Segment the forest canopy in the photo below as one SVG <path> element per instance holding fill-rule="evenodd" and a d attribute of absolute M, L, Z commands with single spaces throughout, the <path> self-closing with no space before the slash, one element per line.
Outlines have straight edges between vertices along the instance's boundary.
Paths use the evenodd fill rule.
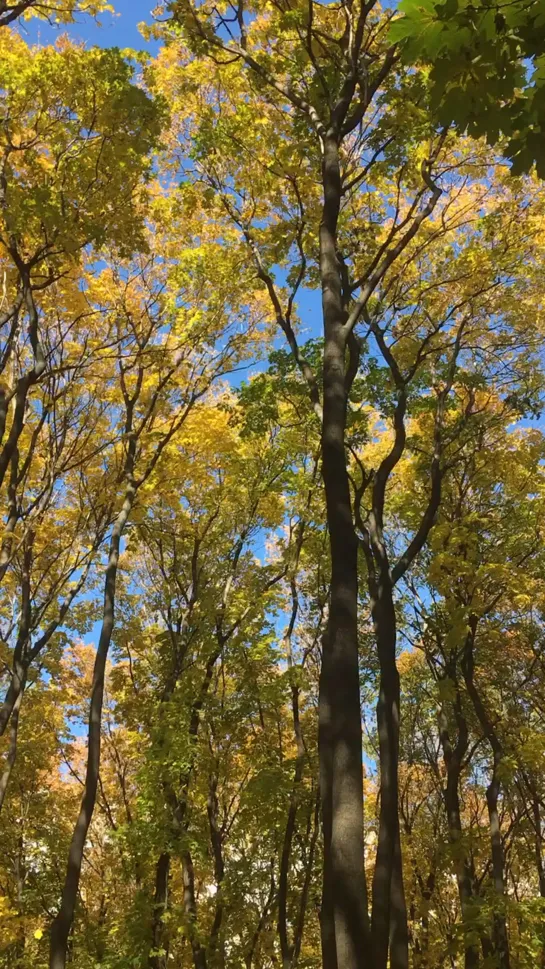
<path fill-rule="evenodd" d="M 360 0 L 173 0 L 146 11 L 139 48 L 110 44 L 103 23 L 113 5 L 85 0 L 0 0 L 0 965 L 13 969 L 537 969 L 545 966 L 545 424 L 545 5 L 542 0 L 403 0 L 399 5 Z M 138 4 L 120 11 L 134 29 Z"/>

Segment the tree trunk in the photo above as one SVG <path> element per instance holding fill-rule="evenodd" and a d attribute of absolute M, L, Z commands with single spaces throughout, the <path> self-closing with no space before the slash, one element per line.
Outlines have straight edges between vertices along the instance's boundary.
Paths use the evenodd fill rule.
<path fill-rule="evenodd" d="M 296 966 L 299 958 L 303 937 L 304 926 L 308 908 L 308 900 L 313 871 L 314 859 L 320 824 L 320 793 L 318 787 L 313 812 L 313 816 L 308 831 L 308 854 L 306 860 L 306 868 L 302 890 L 299 902 L 299 911 L 294 930 L 293 947 L 293 965 Z"/>
<path fill-rule="evenodd" d="M 17 892 L 17 905 L 19 916 L 19 924 L 17 930 L 17 936 L 14 945 L 14 966 L 17 967 L 24 965 L 25 959 L 26 939 L 25 898 L 25 883 L 27 874 L 25 861 L 24 838 L 22 830 L 18 840 L 18 848 L 15 860 L 14 872 Z"/>
<path fill-rule="evenodd" d="M 421 963 L 422 967 L 429 967 L 429 952 L 430 932 L 429 907 L 433 894 L 435 888 L 436 876 L 435 870 L 431 870 L 427 879 L 421 890 L 422 898 L 425 907 L 421 917 L 422 935 L 419 944 Z M 415 961 L 415 969 L 416 969 L 416 959 Z"/>
<path fill-rule="evenodd" d="M 0 547 L 0 582 L 2 582 L 5 576 L 11 561 L 15 530 L 19 517 L 19 511 L 17 497 L 17 491 L 19 468 L 19 451 L 16 446 L 11 457 L 10 479 L 8 489 L 8 513 L 4 533 Z"/>
<path fill-rule="evenodd" d="M 244 961 L 246 969 L 252 969 L 255 954 L 257 953 L 261 936 L 265 928 L 270 911 L 272 907 L 276 889 L 274 874 L 274 865 L 271 860 L 271 872 L 269 892 L 263 908 L 260 913 L 258 921 L 254 931 L 251 936 L 249 945 L 244 957 Z"/>
<path fill-rule="evenodd" d="M 16 709 L 18 714 L 26 684 L 29 660 L 29 642 L 31 631 L 32 604 L 31 599 L 31 575 L 33 556 L 34 533 L 31 528 L 24 536 L 24 544 L 23 567 L 21 579 L 21 609 L 17 639 L 14 650 L 11 680 L 4 701 L 0 710 L 0 737 L 4 733 L 12 715 Z"/>
<path fill-rule="evenodd" d="M 534 845 L 535 849 L 536 868 L 538 873 L 540 897 L 545 899 L 545 867 L 543 855 L 543 846 L 542 827 L 541 810 L 536 786 L 532 778 L 527 784 L 531 792 L 532 804 L 532 811 L 535 835 Z"/>
<path fill-rule="evenodd" d="M 88 731 L 88 747 L 84 791 L 70 846 L 67 868 L 59 911 L 52 924 L 50 946 L 50 969 L 65 969 L 69 936 L 74 918 L 85 844 L 95 805 L 100 766 L 102 710 L 106 664 L 114 625 L 115 594 L 121 537 L 128 519 L 135 497 L 135 488 L 129 485 L 124 502 L 113 529 L 105 578 L 102 626 L 94 665 Z"/>
<path fill-rule="evenodd" d="M 408 936 L 406 903 L 404 894 L 400 842 L 398 799 L 399 724 L 400 687 L 395 655 L 397 630 L 391 583 L 382 569 L 372 606 L 374 627 L 381 673 L 377 711 L 380 763 L 380 808 L 377 853 L 373 883 L 372 930 L 374 961 L 373 969 L 386 969 L 390 944 L 392 939 L 391 969 L 405 969 L 408 965 Z"/>
<path fill-rule="evenodd" d="M 288 924 L 288 886 L 292 844 L 295 828 L 298 805 L 299 788 L 302 774 L 302 764 L 300 768 L 298 756 L 284 835 L 280 864 L 278 900 L 278 929 L 283 969 L 291 969 L 293 958 L 293 945 L 289 937 Z"/>
<path fill-rule="evenodd" d="M 278 901 L 278 929 L 283 968 L 289 969 L 296 964 L 296 943 L 300 948 L 301 938 L 290 940 L 288 928 L 288 889 L 292 847 L 300 798 L 300 790 L 304 772 L 305 750 L 300 719 L 299 704 L 299 688 L 292 680 L 291 691 L 293 726 L 297 752 L 296 761 L 285 829 L 280 863 Z M 289 643 L 297 612 L 297 600 L 294 580 L 292 580 L 292 594 L 293 602 L 292 615 L 286 639 L 288 640 L 288 666 L 291 672 L 293 666 L 291 647 Z"/>
<path fill-rule="evenodd" d="M 459 795 L 459 787 L 462 764 L 468 748 L 468 727 L 461 708 L 461 701 L 455 676 L 451 672 L 451 677 L 456 684 L 457 693 L 455 701 L 455 712 L 458 734 L 456 745 L 452 745 L 444 712 L 440 712 L 440 738 L 447 775 L 444 798 L 450 842 L 455 854 L 456 876 L 464 936 L 467 937 L 467 928 L 473 913 L 475 901 L 473 894 L 473 874 L 472 865 L 463 845 L 463 834 Z M 478 949 L 466 941 L 464 945 L 464 969 L 476 969 L 479 962 Z"/>
<path fill-rule="evenodd" d="M 155 880 L 155 890 L 151 933 L 152 944 L 148 962 L 149 969 L 166 969 L 168 956 L 167 946 L 163 944 L 163 918 L 168 908 L 168 892 L 170 869 L 170 854 L 164 851 L 157 861 Z"/>
<path fill-rule="evenodd" d="M 217 645 L 214 651 L 209 657 L 199 691 L 191 707 L 189 734 L 192 750 L 190 762 L 181 780 L 181 795 L 176 791 L 169 780 L 163 780 L 163 790 L 169 810 L 174 844 L 179 844 L 187 833 L 188 820 L 187 815 L 190 778 L 192 773 L 197 739 L 200 726 L 202 708 L 212 681 L 214 668 L 226 641 L 217 629 Z M 168 906 L 168 885 L 164 879 L 168 879 L 171 858 L 165 852 L 160 856 L 156 869 L 156 879 L 154 913 L 152 924 L 152 952 L 159 952 L 168 948 L 165 936 L 163 916 Z M 191 913 L 191 925 L 196 933 L 197 909 L 193 883 L 193 867 L 190 853 L 181 851 L 180 856 L 184 862 L 184 903 L 187 911 Z M 158 961 L 153 961 L 154 957 L 150 955 L 148 965 L 149 969 L 165 969 L 167 956 L 158 957 Z M 172 696 L 178 677 L 174 677 L 163 694 L 162 702 L 166 703 Z M 203 948 L 201 954 L 194 949 L 194 959 L 206 963 L 206 953 Z M 168 866 L 165 875 L 162 866 Z"/>
<path fill-rule="evenodd" d="M 504 858 L 498 809 L 498 801 L 500 786 L 498 777 L 499 759 L 494 754 L 493 775 L 486 792 L 486 796 L 489 818 L 490 830 L 493 884 L 497 902 L 500 907 L 494 914 L 494 939 L 499 969 L 509 969 L 510 963 L 510 957 L 506 917 L 504 909 L 505 891 Z"/>
<path fill-rule="evenodd" d="M 197 908 L 195 890 L 195 882 L 193 860 L 190 852 L 187 848 L 182 851 L 184 898 L 184 907 L 187 919 L 189 937 L 193 955 L 193 961 L 195 969 L 207 969 L 207 962 L 206 951 L 199 939 L 197 923 Z"/>
<path fill-rule="evenodd" d="M 16 759 L 20 709 L 24 694 L 23 690 L 21 689 L 15 702 L 13 709 L 10 726 L 10 740 L 4 770 L 0 778 L 0 811 L 1 813 L 9 781 Z"/>
<path fill-rule="evenodd" d="M 409 948 L 408 921 L 403 877 L 401 848 L 399 826 L 398 822 L 398 831 L 396 839 L 391 886 L 390 952 L 390 969 L 408 969 L 409 961 Z"/>
<path fill-rule="evenodd" d="M 358 544 L 354 528 L 345 453 L 345 432 L 347 399 L 345 375 L 346 336 L 342 326 L 345 320 L 340 273 L 336 253 L 336 235 L 341 193 L 338 142 L 334 134 L 330 131 L 324 139 L 323 174 L 324 202 L 320 233 L 320 256 L 324 333 L 322 468 L 325 491 L 332 567 L 330 610 L 324 639 L 319 696 L 319 750 L 324 842 L 323 896 L 321 918 L 323 961 L 324 969 L 360 969 L 369 964 L 369 941 L 364 864 L 362 748 L 357 624 L 358 570 Z"/>
<path fill-rule="evenodd" d="M 214 874 L 216 889 L 214 917 L 209 936 L 209 952 L 208 963 L 222 969 L 225 964 L 225 949 L 222 928 L 224 911 L 223 896 L 223 884 L 225 873 L 225 864 L 223 852 L 223 840 L 224 836 L 219 819 L 219 804 L 217 795 L 218 775 L 219 764 L 216 764 L 216 770 L 210 778 L 209 793 L 207 805 L 210 839 L 214 861 Z"/>
<path fill-rule="evenodd" d="M 531 793 L 532 803 L 532 811 L 534 827 L 534 839 L 536 867 L 538 873 L 540 897 L 545 900 L 545 868 L 543 856 L 543 846 L 542 829 L 541 810 L 536 785 L 531 777 L 527 783 Z M 545 937 L 542 943 L 541 964 L 542 969 L 545 967 Z"/>
<path fill-rule="evenodd" d="M 498 809 L 498 801 L 500 789 L 499 772 L 503 755 L 503 749 L 494 725 L 489 716 L 474 679 L 474 644 L 477 621 L 474 617 L 470 622 L 471 631 L 467 638 L 462 667 L 466 687 L 482 730 L 491 748 L 493 756 L 492 776 L 486 794 L 490 831 L 490 841 L 493 884 L 496 900 L 493 928 L 494 947 L 496 951 L 499 969 L 510 969 L 510 955 L 505 906 L 505 868 Z"/>
<path fill-rule="evenodd" d="M 21 579 L 21 607 L 17 639 L 14 650 L 12 677 L 0 714 L 0 737 L 4 733 L 11 717 L 10 738 L 4 770 L 0 779 L 0 812 L 2 809 L 10 778 L 16 759 L 20 711 L 25 689 L 29 662 L 28 656 L 32 611 L 31 584 L 31 575 L 33 556 L 34 533 L 31 528 L 24 536 L 24 544 L 23 567 Z"/>

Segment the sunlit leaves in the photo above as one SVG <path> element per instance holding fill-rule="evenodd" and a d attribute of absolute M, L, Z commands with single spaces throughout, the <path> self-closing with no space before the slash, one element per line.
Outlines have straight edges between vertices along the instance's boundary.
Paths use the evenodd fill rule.
<path fill-rule="evenodd" d="M 542 57 L 545 22 L 543 3 L 475 4 L 453 0 L 441 3 L 404 0 L 398 7 L 402 16 L 391 24 L 390 33 L 391 40 L 398 43 L 408 61 L 431 66 L 431 103 L 441 123 L 454 123 L 459 130 L 478 136 L 485 135 L 490 144 L 499 146 L 510 160 L 513 174 L 527 173 L 535 162 L 539 176 L 544 177 L 543 154 L 545 126 Z"/>

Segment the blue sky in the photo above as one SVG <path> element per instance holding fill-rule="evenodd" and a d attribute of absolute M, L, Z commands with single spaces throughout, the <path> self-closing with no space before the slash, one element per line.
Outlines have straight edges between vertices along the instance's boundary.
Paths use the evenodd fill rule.
<path fill-rule="evenodd" d="M 138 22 L 152 22 L 151 11 L 155 5 L 154 0 L 115 0 L 114 5 L 116 14 L 102 14 L 100 27 L 89 17 L 78 17 L 78 23 L 66 26 L 52 27 L 43 21 L 35 20 L 28 22 L 20 29 L 28 41 L 45 44 L 54 42 L 59 33 L 67 33 L 75 40 L 83 41 L 89 44 L 107 47 L 117 46 L 122 48 L 131 47 L 138 49 L 154 49 L 154 43 L 147 44 L 137 29 Z"/>

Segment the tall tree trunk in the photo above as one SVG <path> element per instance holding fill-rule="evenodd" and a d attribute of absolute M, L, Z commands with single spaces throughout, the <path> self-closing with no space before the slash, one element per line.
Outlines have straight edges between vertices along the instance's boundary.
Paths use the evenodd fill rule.
<path fill-rule="evenodd" d="M 15 858 L 14 872 L 17 895 L 17 908 L 20 917 L 13 949 L 14 955 L 14 966 L 17 967 L 23 966 L 25 962 L 26 936 L 27 929 L 25 915 L 25 901 L 24 897 L 25 893 L 26 869 L 23 831 L 21 831 L 18 840 L 17 852 Z"/>
<path fill-rule="evenodd" d="M 19 469 L 19 451 L 16 446 L 11 456 L 10 467 L 10 479 L 8 487 L 8 514 L 0 549 L 0 582 L 2 582 L 5 576 L 11 561 L 15 530 L 19 517 L 19 510 L 17 496 L 17 492 Z"/>
<path fill-rule="evenodd" d="M 187 835 L 189 787 L 196 750 L 196 745 L 201 719 L 201 712 L 212 681 L 214 668 L 226 640 L 218 628 L 216 631 L 217 645 L 214 651 L 208 658 L 200 688 L 191 708 L 189 727 L 189 737 L 192 751 L 190 761 L 181 779 L 181 793 L 176 791 L 169 780 L 163 780 L 163 790 L 170 813 L 170 820 L 174 844 L 180 844 Z M 165 852 L 159 858 L 156 869 L 154 912 L 151 931 L 151 951 L 148 962 L 148 969 L 163 969 L 167 964 L 167 955 L 154 956 L 153 952 L 164 953 L 168 949 L 163 916 L 168 907 L 168 877 L 171 860 L 170 855 Z M 190 852 L 182 850 L 180 856 L 184 864 L 184 904 L 191 917 L 191 925 L 196 933 L 197 909 L 193 883 L 193 867 Z M 171 698 L 178 678 L 173 677 L 163 693 L 162 703 L 167 702 Z M 201 953 L 194 949 L 194 957 L 201 963 L 206 962 L 206 953 L 203 948 Z"/>
<path fill-rule="evenodd" d="M 187 921 L 188 933 L 193 955 L 193 961 L 195 969 L 207 969 L 207 962 L 206 951 L 199 938 L 197 922 L 197 907 L 195 891 L 195 881 L 193 861 L 189 849 L 185 848 L 181 853 L 183 868 L 184 905 Z"/>
<path fill-rule="evenodd" d="M 10 726 L 10 733 L 9 746 L 4 769 L 0 778 L 0 812 L 2 810 L 10 778 L 16 759 L 20 709 L 24 694 L 22 688 L 14 704 Z"/>
<path fill-rule="evenodd" d="M 295 828 L 300 795 L 300 789 L 303 772 L 303 763 L 304 753 L 298 749 L 293 783 L 285 829 L 280 863 L 278 901 L 278 929 L 283 969 L 291 969 L 293 962 L 294 946 L 289 937 L 288 922 L 288 887 L 292 845 Z"/>
<path fill-rule="evenodd" d="M 167 969 L 168 949 L 164 942 L 162 929 L 164 917 L 168 909 L 168 893 L 170 870 L 170 854 L 165 851 L 160 856 L 156 865 L 155 882 L 155 890 L 152 919 L 151 940 L 151 950 L 149 955 L 148 964 L 149 969 Z"/>
<path fill-rule="evenodd" d="M 422 898 L 425 908 L 421 917 L 422 935 L 419 943 L 421 962 L 422 966 L 428 967 L 430 959 L 429 954 L 430 932 L 429 907 L 435 887 L 436 879 L 436 874 L 434 869 L 431 870 L 426 881 L 422 886 L 421 890 Z M 415 961 L 415 969 L 416 969 L 416 959 Z"/>
<path fill-rule="evenodd" d="M 534 779 L 531 777 L 527 779 L 527 785 L 531 793 L 532 813 L 535 838 L 534 842 L 535 850 L 536 867 L 538 874 L 540 897 L 545 899 L 545 866 L 543 854 L 543 844 L 542 827 L 541 808 L 538 796 L 537 789 Z"/>
<path fill-rule="evenodd" d="M 25 687 L 28 669 L 26 664 L 17 654 L 17 646 L 14 653 L 13 668 L 10 683 L 0 709 L 0 736 L 3 735 L 8 725 L 16 704 Z"/>
<path fill-rule="evenodd" d="M 18 633 L 14 649 L 11 678 L 10 683 L 0 710 L 0 737 L 4 733 L 11 717 L 16 709 L 19 714 L 22 698 L 26 684 L 29 660 L 29 643 L 31 632 L 32 602 L 31 597 L 31 574 L 33 558 L 34 532 L 31 528 L 24 536 L 24 543 L 23 566 L 21 578 L 21 608 Z M 16 744 L 17 730 L 14 737 Z"/>
<path fill-rule="evenodd" d="M 408 969 L 409 947 L 408 919 L 404 887 L 399 822 L 395 846 L 391 885 L 390 952 L 390 969 Z"/>
<path fill-rule="evenodd" d="M 466 720 L 463 714 L 460 695 L 455 670 L 449 668 L 450 678 L 456 687 L 456 696 L 454 706 L 458 736 L 455 746 L 452 744 L 445 712 L 441 710 L 439 718 L 439 732 L 446 772 L 446 783 L 444 791 L 444 799 L 450 843 L 455 854 L 456 876 L 464 936 L 466 939 L 475 904 L 473 893 L 474 874 L 472 864 L 463 845 L 463 837 L 459 793 L 460 780 L 463 761 L 468 749 L 468 729 Z M 477 947 L 464 941 L 464 969 L 476 969 L 479 962 L 479 955 Z"/>
<path fill-rule="evenodd" d="M 536 867 L 538 874 L 540 898 L 545 899 L 545 867 L 543 855 L 543 844 L 542 829 L 541 808 L 538 796 L 537 789 L 534 779 L 530 776 L 526 781 L 531 794 L 533 825 L 534 823 L 534 840 Z M 542 943 L 541 962 L 541 968 L 545 967 L 545 936 Z"/>
<path fill-rule="evenodd" d="M 392 969 L 406 969 L 408 965 L 408 936 L 406 903 L 404 894 L 400 842 L 398 795 L 400 685 L 395 656 L 397 632 L 391 582 L 385 568 L 381 569 L 377 587 L 374 591 L 372 611 L 381 674 L 377 710 L 380 764 L 380 808 L 377 853 L 373 883 L 372 926 L 374 961 L 373 969 L 386 969 L 389 949 L 392 941 L 390 957 Z"/>
<path fill-rule="evenodd" d="M 308 853 L 306 859 L 306 867 L 301 895 L 299 901 L 299 908 L 298 915 L 294 929 L 293 950 L 293 965 L 296 966 L 299 958 L 303 937 L 304 926 L 308 909 L 308 900 L 313 871 L 315 851 L 320 827 L 320 793 L 318 786 L 317 794 L 310 824 L 307 829 L 308 836 L 307 840 L 308 846 Z"/>
<path fill-rule="evenodd" d="M 209 936 L 209 964 L 216 965 L 219 969 L 223 969 L 225 962 L 225 950 L 222 927 L 224 913 L 223 884 L 225 873 L 225 864 L 223 852 L 223 840 L 224 836 L 219 819 L 219 803 L 217 795 L 218 775 L 219 764 L 217 764 L 216 769 L 210 778 L 209 793 L 207 805 L 210 839 L 214 861 L 214 875 L 216 888 L 214 917 Z"/>
<path fill-rule="evenodd" d="M 336 253 L 336 235 L 341 193 L 338 139 L 330 130 L 325 137 L 322 169 L 324 198 L 320 235 L 320 257 L 324 334 L 322 469 L 325 490 L 332 568 L 330 607 L 327 628 L 324 638 L 319 695 L 319 750 L 324 842 L 323 892 L 321 922 L 324 969 L 361 969 L 369 964 L 369 940 L 364 863 L 362 742 L 359 679 L 357 618 L 358 579 L 358 543 L 354 528 L 345 453 L 345 433 L 347 400 L 345 370 L 346 336 L 343 326 L 345 319 L 340 271 Z"/>
<path fill-rule="evenodd" d="M 510 963 L 510 956 L 506 916 L 504 908 L 505 890 L 504 857 L 498 808 L 500 785 L 498 774 L 500 759 L 494 751 L 493 775 L 486 792 L 486 796 L 489 819 L 490 831 L 493 885 L 497 901 L 500 907 L 494 914 L 493 934 L 499 969 L 509 969 Z"/>
<path fill-rule="evenodd" d="M 498 808 L 498 801 L 500 790 L 499 774 L 503 757 L 503 748 L 493 723 L 489 716 L 474 679 L 475 662 L 474 655 L 474 647 L 477 619 L 473 616 L 470 622 L 470 633 L 467 638 L 462 664 L 464 680 L 479 723 L 492 751 L 493 759 L 492 776 L 486 792 L 486 796 L 489 819 L 492 876 L 496 902 L 493 925 L 493 937 L 499 969 L 510 969 L 510 955 L 505 906 L 505 867 Z"/>
<path fill-rule="evenodd" d="M 29 266 L 25 264 L 15 250 L 11 250 L 11 254 L 17 266 L 21 281 L 21 301 L 17 300 L 18 307 L 24 301 L 28 314 L 28 330 L 34 358 L 34 364 L 32 370 L 18 378 L 15 387 L 13 417 L 7 440 L 3 444 L 3 438 L 7 414 L 5 408 L 5 396 L 0 407 L 0 429 L 3 446 L 0 455 L 0 488 L 3 483 L 6 472 L 18 447 L 18 443 L 24 428 L 29 390 L 42 378 L 46 368 L 46 363 L 39 336 L 39 323 L 37 310 L 34 300 Z"/>
<path fill-rule="evenodd" d="M 88 744 L 86 770 L 83 795 L 69 850 L 68 862 L 59 911 L 52 924 L 50 946 L 50 969 L 65 969 L 69 936 L 73 922 L 79 886 L 85 844 L 95 805 L 100 766 L 102 710 L 106 664 L 113 631 L 117 573 L 121 538 L 135 498 L 135 488 L 129 484 L 122 508 L 115 523 L 111 537 L 108 563 L 105 576 L 103 614 L 102 624 L 93 672 L 88 730 Z"/>
<path fill-rule="evenodd" d="M 251 936 L 249 944 L 244 957 L 244 961 L 246 969 L 252 969 L 255 954 L 258 949 L 261 936 L 265 928 L 269 914 L 271 910 L 276 892 L 276 888 L 274 876 L 274 858 L 271 861 L 271 871 L 269 892 L 263 908 L 260 913 L 257 924 Z"/>
<path fill-rule="evenodd" d="M 0 779 L 0 813 L 2 809 L 11 775 L 16 759 L 20 711 L 26 683 L 29 659 L 29 641 L 31 629 L 32 606 L 31 591 L 31 575 L 33 556 L 34 533 L 32 529 L 25 534 L 24 542 L 23 569 L 21 579 L 21 609 L 17 639 L 14 650 L 12 676 L 0 716 L 0 735 L 4 734 L 7 724 L 11 721 L 9 745 L 4 770 Z"/>
<path fill-rule="evenodd" d="M 297 963 L 296 944 L 300 947 L 300 938 L 290 940 L 288 925 L 288 889 L 292 847 L 299 805 L 305 758 L 305 749 L 300 718 L 299 703 L 299 688 L 292 677 L 291 688 L 291 700 L 294 736 L 296 744 L 297 754 L 280 861 L 278 900 L 278 930 L 283 969 L 289 969 Z M 296 581 L 293 577 L 291 581 L 292 609 L 289 625 L 284 639 L 286 646 L 288 668 L 292 673 L 293 661 L 291 645 L 291 638 L 295 624 L 298 608 Z"/>

